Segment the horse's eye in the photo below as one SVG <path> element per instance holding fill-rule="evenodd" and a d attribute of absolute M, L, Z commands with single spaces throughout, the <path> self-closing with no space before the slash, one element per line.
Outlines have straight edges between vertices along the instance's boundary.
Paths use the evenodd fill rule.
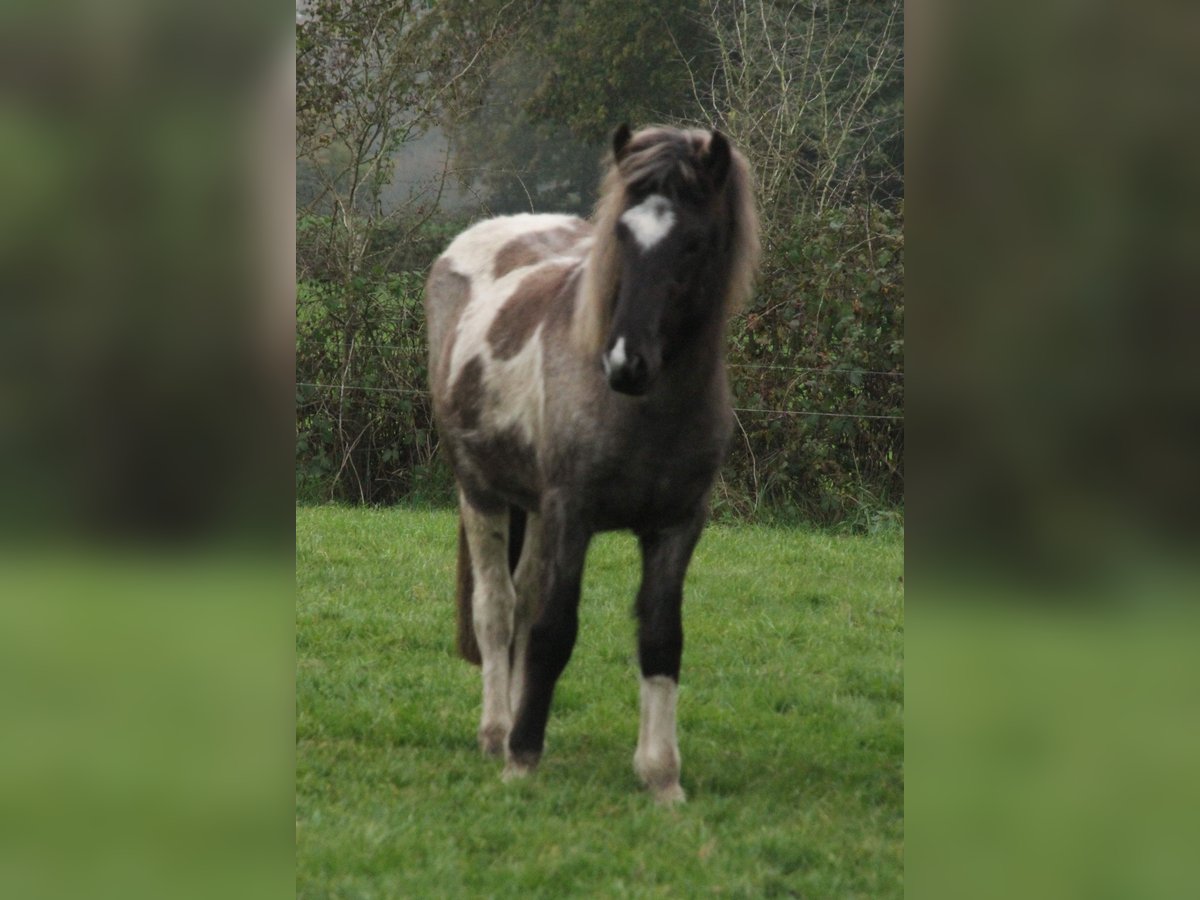
<path fill-rule="evenodd" d="M 701 248 L 701 243 L 699 239 L 695 238 L 690 238 L 684 245 L 682 249 L 683 254 L 690 257 L 698 254 Z"/>

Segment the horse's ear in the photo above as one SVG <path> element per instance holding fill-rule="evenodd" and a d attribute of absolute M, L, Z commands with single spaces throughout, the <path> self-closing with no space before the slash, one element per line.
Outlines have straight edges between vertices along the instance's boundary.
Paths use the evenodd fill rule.
<path fill-rule="evenodd" d="M 728 141 L 719 131 L 713 130 L 705 159 L 705 164 L 709 178 L 715 189 L 722 187 L 727 176 L 731 161 L 731 148 Z"/>
<path fill-rule="evenodd" d="M 623 158 L 624 152 L 631 138 L 631 131 L 628 123 L 622 123 L 616 130 L 613 135 L 612 141 L 614 157 L 618 162 Z"/>

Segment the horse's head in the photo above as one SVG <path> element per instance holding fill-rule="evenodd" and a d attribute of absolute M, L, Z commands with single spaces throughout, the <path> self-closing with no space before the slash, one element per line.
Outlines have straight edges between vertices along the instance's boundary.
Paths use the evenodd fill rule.
<path fill-rule="evenodd" d="M 724 313 L 728 276 L 728 212 L 722 199 L 732 160 L 731 146 L 722 135 L 652 129 L 633 136 L 625 125 L 614 134 L 614 158 L 624 181 L 623 206 L 615 220 L 616 259 L 619 275 L 601 365 L 613 390 L 639 396 L 648 391 L 663 365 L 707 324 Z"/>

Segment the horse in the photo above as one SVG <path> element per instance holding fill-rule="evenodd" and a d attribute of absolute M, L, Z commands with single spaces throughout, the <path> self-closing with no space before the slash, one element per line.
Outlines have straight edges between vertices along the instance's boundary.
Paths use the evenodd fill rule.
<path fill-rule="evenodd" d="M 707 517 L 709 494 L 732 437 L 734 421 L 724 353 L 729 318 L 749 297 L 760 248 L 748 163 L 721 132 L 650 127 L 633 134 L 625 124 L 616 130 L 592 220 L 558 214 L 522 214 L 481 220 L 457 236 L 430 269 L 424 298 L 434 419 L 458 486 L 459 513 L 457 581 L 458 651 L 482 670 L 482 713 L 477 739 L 484 754 L 505 757 L 504 780 L 527 776 L 540 761 L 555 684 L 569 661 L 576 638 L 583 566 L 590 541 L 598 531 L 631 530 L 639 540 L 643 574 L 635 603 L 640 684 L 640 724 L 633 770 L 659 803 L 683 802 L 675 709 L 683 643 L 681 606 L 685 573 Z"/>

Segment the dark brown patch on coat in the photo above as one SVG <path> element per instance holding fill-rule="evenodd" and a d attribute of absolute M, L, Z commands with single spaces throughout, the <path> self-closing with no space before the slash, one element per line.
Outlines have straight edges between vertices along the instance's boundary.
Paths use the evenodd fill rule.
<path fill-rule="evenodd" d="M 498 505 L 508 504 L 528 509 L 536 509 L 541 490 L 541 480 L 535 450 L 516 429 L 509 428 L 499 432 L 463 436 L 460 451 L 469 465 L 460 467 L 459 480 L 471 501 L 481 508 L 494 508 Z"/>
<path fill-rule="evenodd" d="M 451 420 L 458 428 L 472 430 L 479 427 L 484 398 L 482 381 L 483 371 L 483 361 L 477 355 L 465 364 L 451 389 L 448 412 Z"/>
<path fill-rule="evenodd" d="M 517 355 L 541 322 L 553 311 L 557 311 L 559 306 L 571 301 L 564 294 L 564 288 L 581 267 L 581 263 L 575 262 L 541 266 L 525 277 L 497 314 L 488 332 L 487 340 L 491 344 L 494 358 L 506 360 Z"/>
<path fill-rule="evenodd" d="M 494 264 L 494 277 L 498 279 L 518 268 L 533 265 L 547 258 L 564 253 L 590 233 L 590 224 L 581 220 L 574 224 L 519 236 L 506 243 L 497 254 Z"/>

